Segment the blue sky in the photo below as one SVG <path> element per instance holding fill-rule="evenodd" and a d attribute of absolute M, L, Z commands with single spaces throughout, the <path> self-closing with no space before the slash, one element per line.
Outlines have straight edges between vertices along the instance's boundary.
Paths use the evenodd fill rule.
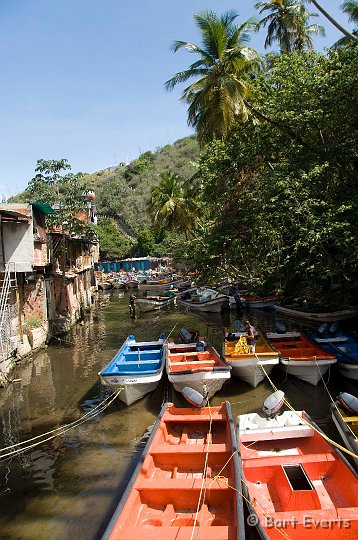
<path fill-rule="evenodd" d="M 176 39 L 201 43 L 193 17 L 194 13 L 208 9 L 221 13 L 232 8 L 239 12 L 241 22 L 256 14 L 253 1 L 173 0 L 0 0 L 0 195 L 7 197 L 22 191 L 33 176 L 37 159 L 68 159 L 73 172 L 92 172 L 123 162 L 130 161 L 146 150 L 155 150 L 193 132 L 187 127 L 186 106 L 179 101 L 181 86 L 169 93 L 164 90 L 164 82 L 193 61 L 194 57 L 185 51 L 171 53 L 170 44 Z M 342 36 L 327 20 L 320 17 L 312 21 L 325 25 L 327 37 L 315 39 L 315 48 L 322 51 Z M 339 7 L 340 3 L 333 0 L 322 1 L 326 8 L 344 27 L 351 28 Z M 265 35 L 263 31 L 253 36 L 251 45 L 262 53 Z M 315 11 L 312 5 L 308 9 Z"/>

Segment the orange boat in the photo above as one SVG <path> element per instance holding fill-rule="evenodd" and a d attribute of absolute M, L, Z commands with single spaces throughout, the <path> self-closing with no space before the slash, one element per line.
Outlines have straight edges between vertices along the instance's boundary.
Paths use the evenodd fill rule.
<path fill-rule="evenodd" d="M 243 491 L 248 501 L 251 514 L 248 518 L 248 524 L 256 525 L 261 538 L 276 540 L 288 539 L 299 540 L 309 536 L 310 540 L 329 540 L 358 538 L 358 477 L 354 470 L 342 454 L 322 437 L 321 433 L 306 413 L 301 411 L 287 411 L 274 418 L 266 419 L 255 413 L 240 415 L 239 419 L 238 436 L 242 460 L 243 482 Z"/>
<path fill-rule="evenodd" d="M 279 352 L 281 369 L 286 373 L 291 374 L 313 385 L 317 385 L 323 376 L 328 370 L 331 365 L 337 362 L 337 358 L 333 355 L 326 352 L 313 342 L 305 335 L 297 331 L 282 333 L 267 333 L 266 335 L 274 348 Z"/>
<path fill-rule="evenodd" d="M 206 340 L 202 340 L 196 343 L 177 344 L 169 340 L 164 347 L 164 353 L 166 357 L 166 367 L 168 378 L 178 392 L 182 392 L 185 387 L 191 388 L 202 394 L 205 399 L 209 399 L 222 388 L 223 384 L 231 377 L 231 368 L 226 361 L 220 358 L 220 356 L 213 346 Z"/>
<path fill-rule="evenodd" d="M 103 536 L 107 540 L 188 540 L 192 539 L 209 540 L 244 540 L 245 534 L 243 507 L 241 493 L 240 474 L 234 426 L 229 403 L 225 402 L 221 406 L 201 409 L 176 408 L 170 402 L 164 405 L 145 448 L 143 454 Z"/>

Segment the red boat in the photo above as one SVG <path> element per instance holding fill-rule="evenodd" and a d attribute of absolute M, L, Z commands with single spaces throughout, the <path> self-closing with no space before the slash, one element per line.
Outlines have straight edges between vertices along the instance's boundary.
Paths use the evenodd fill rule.
<path fill-rule="evenodd" d="M 224 403 L 218 407 L 209 407 L 200 409 L 176 408 L 170 403 L 166 403 L 163 407 L 138 464 L 118 506 L 104 534 L 103 539 L 118 540 L 191 540 L 195 539 L 208 540 L 245 540 L 245 531 L 239 465 L 234 427 L 229 403 Z"/>
<path fill-rule="evenodd" d="M 307 414 L 301 411 L 286 411 L 281 415 L 271 418 L 265 418 L 255 413 L 240 415 L 238 433 L 243 475 L 243 490 L 249 503 L 250 515 L 247 522 L 256 525 L 261 538 L 276 540 L 289 539 L 330 540 L 358 538 L 358 475 L 339 451 L 324 438 Z"/>

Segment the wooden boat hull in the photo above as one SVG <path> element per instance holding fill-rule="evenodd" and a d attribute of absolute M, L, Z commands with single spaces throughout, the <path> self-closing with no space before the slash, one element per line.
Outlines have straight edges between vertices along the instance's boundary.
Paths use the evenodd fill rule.
<path fill-rule="evenodd" d="M 189 387 L 201 393 L 205 398 L 210 399 L 217 392 L 221 389 L 224 384 L 231 376 L 231 368 L 226 362 L 222 360 L 217 352 L 210 344 L 205 344 L 205 351 L 197 351 L 197 343 L 180 344 L 176 344 L 169 342 L 164 346 L 164 352 L 168 379 L 179 393 L 183 391 L 184 387 Z"/>
<path fill-rule="evenodd" d="M 178 280 L 166 282 L 164 281 L 161 283 L 141 283 L 140 285 L 140 289 L 150 292 L 150 291 L 157 292 L 165 291 L 177 288 L 178 287 L 183 283 L 182 279 Z"/>
<path fill-rule="evenodd" d="M 202 302 L 193 302 L 189 300 L 183 300 L 179 298 L 177 300 L 178 305 L 186 308 L 190 310 L 201 312 L 220 312 L 224 309 L 229 307 L 229 302 L 228 297 L 220 297 L 216 298 Z"/>
<path fill-rule="evenodd" d="M 139 287 L 139 283 L 138 281 L 133 279 L 134 280 L 131 280 L 125 281 L 125 287 L 128 289 L 132 289 L 137 288 Z"/>
<path fill-rule="evenodd" d="M 332 419 L 343 441 L 346 448 L 356 455 L 358 455 L 358 416 L 353 417 L 349 416 L 345 413 L 339 408 L 337 410 L 336 406 L 333 402 L 330 407 L 331 409 Z M 351 458 L 357 470 L 358 468 L 358 458 Z"/>
<path fill-rule="evenodd" d="M 111 290 L 113 288 L 113 284 L 111 283 L 103 282 L 99 282 L 98 285 L 98 289 L 103 290 Z"/>
<path fill-rule="evenodd" d="M 313 313 L 305 312 L 294 309 L 288 308 L 275 304 L 274 306 L 275 310 L 283 314 L 296 318 L 302 318 L 308 320 L 322 322 L 333 322 L 347 319 L 353 317 L 357 315 L 357 311 L 347 310 L 343 310 L 334 312 L 318 313 Z"/>
<path fill-rule="evenodd" d="M 358 534 L 358 476 L 342 454 L 324 439 L 308 415 L 299 411 L 285 411 L 291 418 L 283 425 L 280 420 L 272 419 L 267 423 L 263 420 L 256 423 L 256 428 L 252 417 L 260 415 L 243 415 L 239 416 L 238 435 L 243 475 L 242 479 L 243 491 L 248 503 L 251 524 L 256 525 L 261 538 L 275 540 L 286 538 L 293 540 L 300 540 L 308 537 L 312 540 L 357 538 Z M 301 415 L 310 425 L 298 419 L 296 415 Z"/>
<path fill-rule="evenodd" d="M 156 300 L 143 298 L 136 298 L 135 303 L 139 309 L 142 313 L 147 312 L 158 310 L 162 309 L 174 304 L 175 298 L 176 297 L 170 297 L 163 300 Z"/>
<path fill-rule="evenodd" d="M 256 353 L 242 352 L 237 351 L 237 346 L 239 340 L 228 341 L 224 339 L 222 356 L 232 368 L 232 375 L 240 378 L 254 387 L 257 387 L 259 383 L 265 379 L 266 375 L 271 373 L 275 365 L 279 364 L 279 357 L 278 352 L 273 349 L 264 337 L 260 334 L 256 344 Z"/>
<path fill-rule="evenodd" d="M 127 405 L 130 405 L 155 389 L 158 385 L 162 377 L 165 364 L 165 359 L 163 351 L 164 339 L 163 335 L 160 340 L 151 342 L 137 342 L 133 336 L 129 336 L 110 363 L 99 373 L 100 380 L 104 385 L 109 387 L 114 393 L 119 392 L 117 397 Z"/>
<path fill-rule="evenodd" d="M 338 360 L 337 365 L 338 370 L 341 374 L 341 375 L 347 378 L 355 380 L 358 380 L 358 363 L 354 364 L 346 363 Z"/>
<path fill-rule="evenodd" d="M 132 376 L 124 376 L 122 377 L 117 375 L 107 376 L 100 376 L 102 384 L 109 387 L 115 393 L 119 391 L 118 398 L 128 406 L 144 397 L 148 393 L 155 390 L 159 383 L 162 377 L 164 365 L 155 375 L 147 376 L 149 375 L 139 376 L 134 375 Z"/>
<path fill-rule="evenodd" d="M 295 361 L 290 359 L 284 358 L 280 358 L 280 364 L 281 370 L 288 374 L 292 375 L 308 383 L 316 386 L 322 379 L 322 376 L 327 373 L 331 365 L 336 363 L 335 359 L 331 360 L 303 361 Z"/>
<path fill-rule="evenodd" d="M 244 540 L 245 536 L 243 507 L 241 493 L 240 472 L 235 433 L 229 404 L 225 403 L 218 407 L 198 409 L 186 408 L 176 408 L 170 403 L 166 403 L 163 407 L 136 468 L 102 538 L 104 540 L 157 540 L 161 538 L 168 540 L 189 540 L 195 538 L 210 540 Z"/>
<path fill-rule="evenodd" d="M 290 374 L 313 385 L 317 385 L 329 368 L 337 362 L 337 358 L 333 355 L 325 351 L 316 344 L 305 335 L 295 331 L 281 334 L 277 333 L 266 333 L 272 345 L 279 353 L 280 357 L 280 367 L 286 374 Z"/>

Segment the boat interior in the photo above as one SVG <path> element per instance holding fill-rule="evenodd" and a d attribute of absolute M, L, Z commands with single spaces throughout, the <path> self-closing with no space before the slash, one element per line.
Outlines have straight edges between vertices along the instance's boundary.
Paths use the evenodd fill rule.
<path fill-rule="evenodd" d="M 288 357 L 295 360 L 312 360 L 312 357 L 316 357 L 319 360 L 325 360 L 334 359 L 335 356 L 326 352 L 308 339 L 301 335 L 297 337 L 284 337 L 273 340 L 273 346 L 280 352 L 282 357 L 286 358 Z"/>
<path fill-rule="evenodd" d="M 102 371 L 101 375 L 110 375 L 132 373 L 145 373 L 157 371 L 161 367 L 163 356 L 163 348 L 158 348 L 158 344 L 156 349 L 148 350 L 144 350 L 133 348 L 133 350 L 127 350 L 118 355 L 110 365 L 106 369 Z"/>
<path fill-rule="evenodd" d="M 242 351 L 237 346 L 239 340 L 227 341 L 225 339 L 225 345 L 224 347 L 225 351 L 225 355 L 229 356 L 230 360 L 233 359 L 239 359 L 245 356 L 245 358 L 249 357 L 256 358 L 256 356 L 271 357 L 277 357 L 277 352 L 272 349 L 272 348 L 262 336 L 260 335 L 256 341 L 255 346 L 255 353 L 256 354 Z"/>
<path fill-rule="evenodd" d="M 192 344 L 186 344 L 185 346 L 173 344 L 168 346 L 168 365 L 171 372 L 182 371 L 185 364 L 185 369 L 196 369 L 200 366 L 200 369 L 211 368 L 218 367 L 216 366 L 226 367 L 226 365 L 214 350 L 209 347 L 205 346 L 204 351 L 196 351 L 196 343 Z"/>
<path fill-rule="evenodd" d="M 146 540 L 157 540 L 158 536 L 171 540 L 183 540 L 195 538 L 200 527 L 200 537 L 208 540 L 237 539 L 237 492 L 228 486 L 236 486 L 235 459 L 230 459 L 233 451 L 232 437 L 225 404 L 210 409 L 211 415 L 206 412 L 203 416 L 203 410 L 195 409 L 188 415 L 188 409 L 177 409 L 170 405 L 161 419 L 157 430 L 132 488 L 111 536 L 123 540 L 135 540 L 145 534 Z"/>
<path fill-rule="evenodd" d="M 307 426 L 297 426 L 290 437 L 279 440 L 270 432 L 266 440 L 255 441 L 255 435 L 245 438 L 241 445 L 245 483 L 258 515 L 263 519 L 268 516 L 274 520 L 289 520 L 293 512 L 299 524 L 308 515 L 327 520 L 349 520 L 358 515 L 358 494 L 357 483 L 354 473 L 322 437 Z"/>

